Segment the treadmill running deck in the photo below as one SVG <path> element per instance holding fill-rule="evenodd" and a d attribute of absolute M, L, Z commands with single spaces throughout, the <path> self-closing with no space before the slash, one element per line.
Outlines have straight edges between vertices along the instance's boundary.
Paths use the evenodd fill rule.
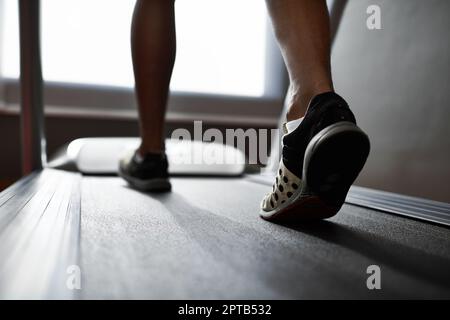
<path fill-rule="evenodd" d="M 450 298 L 450 233 L 448 228 L 346 204 L 336 217 L 319 223 L 295 226 L 283 226 L 267 222 L 258 217 L 259 202 L 269 187 L 243 178 L 173 178 L 173 192 L 166 194 L 145 194 L 130 188 L 118 177 L 84 177 L 78 174 L 47 169 L 21 181 L 0 194 L 0 298 L 135 298 L 178 299 L 243 298 L 248 299 L 359 298 Z M 381 269 L 381 290 L 369 290 L 366 285 L 369 265 L 378 265 Z M 76 265 L 81 273 L 81 290 L 69 290 L 67 280 Z"/>

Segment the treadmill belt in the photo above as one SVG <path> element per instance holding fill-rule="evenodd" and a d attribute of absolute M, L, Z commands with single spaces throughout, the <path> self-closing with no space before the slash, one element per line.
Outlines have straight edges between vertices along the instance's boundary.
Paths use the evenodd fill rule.
<path fill-rule="evenodd" d="M 322 222 L 293 226 L 279 225 L 265 221 L 258 217 L 260 199 L 270 187 L 241 178 L 172 178 L 173 192 L 166 194 L 147 194 L 131 189 L 121 178 L 84 176 L 48 169 L 43 172 L 0 193 L 0 266 L 0 297 L 54 297 L 49 292 L 59 285 L 60 274 L 48 273 L 47 286 L 43 284 L 28 292 L 29 283 L 21 283 L 13 266 L 36 257 L 34 264 L 37 270 L 62 270 L 68 263 L 79 266 L 82 277 L 82 289 L 64 293 L 55 291 L 66 298 L 97 299 L 121 298 L 132 299 L 255 299 L 376 298 L 450 298 L 450 234 L 447 228 L 377 211 L 345 204 L 337 216 Z M 366 284 L 368 276 L 367 267 L 377 265 L 381 270 L 381 290 L 368 290 Z M 56 190 L 50 183 L 43 189 L 36 188 L 37 182 L 50 178 L 60 182 Z M 23 202 L 32 203 L 34 210 L 25 209 Z M 63 257 L 57 254 L 62 249 L 70 255 Z M 49 236 L 36 230 L 52 230 Z M 21 193 L 15 202 L 13 192 Z M 29 227 L 24 221 L 33 221 Z M 12 287 L 24 289 L 12 291 Z"/>

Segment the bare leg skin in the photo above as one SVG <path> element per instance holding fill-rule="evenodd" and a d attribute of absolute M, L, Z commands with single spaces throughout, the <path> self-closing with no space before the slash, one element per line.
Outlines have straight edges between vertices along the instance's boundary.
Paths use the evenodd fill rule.
<path fill-rule="evenodd" d="M 304 116 L 310 99 L 318 94 L 329 91 L 333 91 L 330 66 L 330 35 L 329 16 L 325 0 L 266 0 L 267 5 L 277 39 L 289 74 L 290 84 L 288 95 L 289 108 L 287 114 L 287 121 L 295 120 Z"/>
<path fill-rule="evenodd" d="M 131 35 L 131 44 L 135 83 L 139 114 L 140 133 L 142 140 L 139 150 L 142 156 L 147 153 L 159 153 L 164 151 L 164 123 L 171 76 L 175 59 L 176 47 L 176 40 L 174 6 L 174 0 L 137 0 L 135 7 L 133 17 Z"/>

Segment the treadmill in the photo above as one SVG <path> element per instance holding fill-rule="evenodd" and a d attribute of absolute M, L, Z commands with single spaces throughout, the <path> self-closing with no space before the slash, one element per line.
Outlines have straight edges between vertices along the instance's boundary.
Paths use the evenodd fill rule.
<path fill-rule="evenodd" d="M 75 164 L 76 171 L 61 170 L 46 164 L 44 151 L 42 87 L 39 52 L 39 1 L 20 0 L 23 167 L 25 176 L 0 194 L 0 299 L 359 299 L 450 298 L 450 231 L 450 206 L 445 203 L 353 186 L 339 215 L 325 221 L 300 225 L 279 225 L 258 218 L 259 202 L 273 181 L 273 171 L 270 166 L 261 174 L 245 174 L 244 166 L 179 168 L 172 179 L 173 191 L 168 194 L 149 194 L 133 190 L 120 178 L 106 174 L 115 169 L 92 161 L 93 152 L 99 144 L 111 152 L 133 147 L 137 140 L 100 140 L 96 138 L 74 141 L 65 156 Z M 372 266 L 378 266 L 382 273 L 381 290 L 368 290 L 367 280 Z M 336 1 L 332 17 L 334 31 L 345 6 L 345 1 Z M 278 155 L 274 152 L 271 163 L 277 163 Z M 174 151 L 185 152 L 175 145 Z"/>

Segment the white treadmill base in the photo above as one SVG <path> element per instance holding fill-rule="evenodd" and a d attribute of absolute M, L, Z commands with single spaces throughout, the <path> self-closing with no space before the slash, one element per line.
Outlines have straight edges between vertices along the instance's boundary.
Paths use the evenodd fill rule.
<path fill-rule="evenodd" d="M 243 153 L 234 147 L 212 143 L 206 143 L 198 141 L 183 141 L 168 139 L 166 141 L 166 151 L 169 163 L 169 174 L 174 175 L 213 175 L 234 176 L 243 174 L 245 165 L 245 157 Z M 117 174 L 118 170 L 118 164 L 121 157 L 128 152 L 137 148 L 140 142 L 140 138 L 130 138 L 118 137 L 116 138 L 83 138 L 72 141 L 67 148 L 67 157 L 73 161 L 79 171 L 85 174 Z"/>

